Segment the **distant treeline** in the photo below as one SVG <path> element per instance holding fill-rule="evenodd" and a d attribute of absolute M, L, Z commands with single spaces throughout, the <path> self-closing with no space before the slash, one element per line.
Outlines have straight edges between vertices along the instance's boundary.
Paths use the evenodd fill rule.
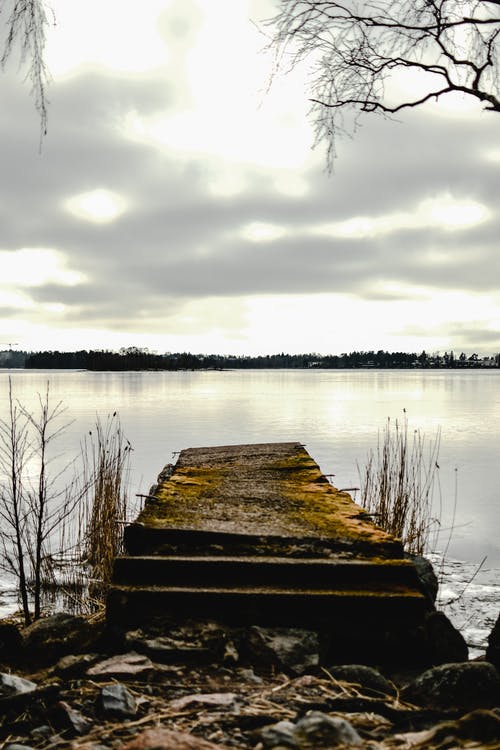
<path fill-rule="evenodd" d="M 419 354 L 415 353 L 376 351 L 356 351 L 339 355 L 299 354 L 279 354 L 255 356 L 208 355 L 185 353 L 173 353 L 157 354 L 141 348 L 129 347 L 116 352 L 104 350 L 84 350 L 72 352 L 44 351 L 34 353 L 9 350 L 0 352 L 0 367 L 14 367 L 44 369 L 78 369 L 107 371 L 130 370 L 189 370 L 212 369 L 262 369 L 295 368 L 299 369 L 326 368 L 471 368 L 500 367 L 500 354 L 482 358 L 474 353 L 470 355 L 461 352 L 458 356 L 451 352 L 428 354 L 424 351 Z"/>

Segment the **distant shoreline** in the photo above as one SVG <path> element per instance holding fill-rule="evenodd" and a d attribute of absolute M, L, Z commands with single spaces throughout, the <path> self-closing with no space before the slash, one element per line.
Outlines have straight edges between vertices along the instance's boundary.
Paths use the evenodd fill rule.
<path fill-rule="evenodd" d="M 253 369 L 309 369 L 314 370 L 329 369 L 394 370 L 423 369 L 500 369 L 500 353 L 480 357 L 477 353 L 468 354 L 462 351 L 458 356 L 451 352 L 429 354 L 424 351 L 419 354 L 414 352 L 358 351 L 336 355 L 320 355 L 316 353 L 301 354 L 243 355 L 195 354 L 188 352 L 158 354 L 134 347 L 117 352 L 105 350 L 83 350 L 72 352 L 48 351 L 35 352 L 7 350 L 0 352 L 0 368 L 11 369 L 114 371 L 221 371 Z"/>

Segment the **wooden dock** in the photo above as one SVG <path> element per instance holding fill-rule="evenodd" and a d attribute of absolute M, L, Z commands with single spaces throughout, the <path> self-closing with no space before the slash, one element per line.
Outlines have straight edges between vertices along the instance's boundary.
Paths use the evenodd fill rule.
<path fill-rule="evenodd" d="M 126 554 L 116 560 L 107 607 L 108 621 L 115 627 L 137 625 L 156 617 L 212 619 L 238 626 L 251 624 L 313 628 L 334 633 L 341 639 L 364 637 L 369 649 L 405 640 L 409 630 L 414 631 L 433 607 L 422 589 L 413 564 L 403 557 L 401 543 L 376 526 L 348 494 L 333 487 L 302 444 L 293 442 L 183 449 L 175 466 L 163 471 L 136 522 L 125 528 Z"/>

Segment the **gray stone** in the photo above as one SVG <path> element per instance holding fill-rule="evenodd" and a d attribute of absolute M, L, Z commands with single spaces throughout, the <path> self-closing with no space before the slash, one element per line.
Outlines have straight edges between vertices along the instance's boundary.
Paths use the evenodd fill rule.
<path fill-rule="evenodd" d="M 100 677 L 104 678 L 115 677 L 120 678 L 135 677 L 139 675 L 144 676 L 151 673 L 154 669 L 153 663 L 147 656 L 134 652 L 130 652 L 108 658 L 94 665 L 87 670 L 87 675 L 93 677 Z"/>
<path fill-rule="evenodd" d="M 260 663 L 277 666 L 287 671 L 300 675 L 319 664 L 319 655 L 320 647 L 318 634 L 314 631 L 292 628 L 267 628 L 254 626 L 249 629 L 246 644 L 250 657 Z"/>
<path fill-rule="evenodd" d="M 14 742 L 13 743 L 9 743 L 5 745 L 4 746 L 4 750 L 33 750 L 32 746 Z"/>
<path fill-rule="evenodd" d="M 42 739 L 46 739 L 53 736 L 53 730 L 50 726 L 46 725 L 41 725 L 36 727 L 31 730 L 30 734 L 32 738 L 38 741 Z"/>
<path fill-rule="evenodd" d="M 192 705 L 199 705 L 229 709 L 233 708 L 238 694 L 231 692 L 226 693 L 191 694 L 173 700 L 169 703 L 169 707 L 177 711 L 181 711 Z"/>
<path fill-rule="evenodd" d="M 104 714 L 113 716 L 126 718 L 133 717 L 137 714 L 137 701 L 130 691 L 122 683 L 115 683 L 102 688 L 100 695 L 100 708 Z"/>
<path fill-rule="evenodd" d="M 488 646 L 486 652 L 486 659 L 490 662 L 500 671 L 500 612 L 497 618 L 497 620 L 488 638 Z"/>
<path fill-rule="evenodd" d="M 489 708 L 499 705 L 500 699 L 500 676 L 495 667 L 487 661 L 444 664 L 428 670 L 419 676 L 402 691 L 403 698 L 422 706 L 440 709 L 447 709 L 472 710 L 478 708 Z"/>
<path fill-rule="evenodd" d="M 366 665 L 348 664 L 349 665 L 332 666 L 327 671 L 335 679 L 353 684 L 363 692 L 367 692 L 372 696 L 374 694 L 391 695 L 395 695 L 397 691 L 394 685 L 387 680 L 382 674 L 375 669 Z"/>
<path fill-rule="evenodd" d="M 86 734 L 92 728 L 92 723 L 91 719 L 72 707 L 64 701 L 60 701 L 56 706 L 54 712 L 55 719 L 59 728 L 73 736 Z"/>
<path fill-rule="evenodd" d="M 296 723 L 294 735 L 297 739 L 299 747 L 310 747 L 314 748 L 325 747 L 330 747 L 341 744 L 358 745 L 362 745 L 362 740 L 359 734 L 347 720 L 340 717 L 332 717 L 317 711 L 311 711 Z"/>
<path fill-rule="evenodd" d="M 32 691 L 37 687 L 36 683 L 12 674 L 4 673 L 0 673 L 0 696 L 10 696 L 25 693 Z"/>
<path fill-rule="evenodd" d="M 298 747 L 297 740 L 295 736 L 295 726 L 291 721 L 283 720 L 275 724 L 264 727 L 260 732 L 260 738 L 265 748 L 270 749 L 276 747 L 287 747 L 294 748 Z"/>
<path fill-rule="evenodd" d="M 295 724 L 287 720 L 281 721 L 273 725 L 263 728 L 260 733 L 261 742 L 267 750 L 278 747 L 298 749 L 315 748 L 328 748 L 343 744 L 357 746 L 362 744 L 361 737 L 348 721 L 340 717 L 332 717 L 317 711 L 311 711 L 302 718 Z"/>

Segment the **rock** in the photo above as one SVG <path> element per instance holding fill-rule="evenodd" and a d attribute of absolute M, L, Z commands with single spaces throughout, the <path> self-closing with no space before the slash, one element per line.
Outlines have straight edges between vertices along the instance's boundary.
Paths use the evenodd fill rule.
<path fill-rule="evenodd" d="M 30 735 L 34 740 L 38 741 L 42 740 L 47 739 L 53 736 L 53 730 L 49 725 L 44 724 L 34 728 L 31 730 Z"/>
<path fill-rule="evenodd" d="M 84 715 L 79 711 L 73 708 L 67 702 L 61 701 L 55 706 L 53 713 L 54 721 L 58 727 L 73 736 L 86 734 L 92 727 L 92 720 Z"/>
<path fill-rule="evenodd" d="M 11 743 L 8 743 L 4 746 L 4 750 L 33 750 L 32 746 L 27 745 L 15 742 Z"/>
<path fill-rule="evenodd" d="M 35 690 L 37 686 L 34 682 L 11 674 L 4 673 L 0 673 L 0 696 L 4 697 L 7 696 L 17 695 Z"/>
<path fill-rule="evenodd" d="M 143 653 L 149 656 L 157 662 L 169 664 L 176 663 L 189 664 L 193 663 L 197 664 L 208 663 L 213 660 L 214 656 L 211 650 L 203 646 L 189 644 L 167 636 L 159 636 L 155 638 L 148 638 L 142 635 L 140 630 L 138 631 L 130 631 L 126 633 L 125 640 L 126 646 L 138 652 Z"/>
<path fill-rule="evenodd" d="M 85 618 L 61 613 L 39 619 L 24 629 L 23 634 L 25 657 L 30 664 L 46 665 L 57 661 L 61 656 L 69 654 L 77 654 L 89 651 L 101 634 L 100 630 L 89 623 Z"/>
<path fill-rule="evenodd" d="M 443 612 L 437 611 L 432 611 L 426 615 L 424 624 L 425 632 L 425 636 L 428 646 L 428 653 L 430 664 L 438 664 L 467 661 L 468 657 L 468 648 L 464 638 Z"/>
<path fill-rule="evenodd" d="M 223 659 L 228 643 L 228 634 L 225 629 L 215 622 L 198 622 L 194 621 L 174 625 L 166 623 L 164 627 L 153 629 L 151 633 L 143 628 L 126 632 L 125 637 L 125 645 L 135 651 L 149 655 L 155 662 L 168 663 L 196 664 L 209 663 L 215 660 Z"/>
<path fill-rule="evenodd" d="M 493 664 L 500 672 L 500 612 L 497 618 L 497 620 L 488 638 L 488 646 L 486 652 L 486 659 Z"/>
<path fill-rule="evenodd" d="M 268 628 L 253 626 L 247 630 L 247 637 L 244 645 L 251 660 L 266 666 L 277 666 L 287 671 L 300 675 L 319 664 L 319 655 L 320 647 L 318 634 L 313 631 L 294 628 Z"/>
<path fill-rule="evenodd" d="M 157 727 L 159 728 L 149 729 L 142 732 L 129 742 L 121 746 L 121 750 L 220 750 L 221 746 L 208 741 L 188 733 Z"/>
<path fill-rule="evenodd" d="M 347 744 L 356 746 L 362 744 L 362 740 L 360 736 L 350 723 L 346 719 L 339 717 L 332 717 L 317 711 L 311 711 L 297 722 L 294 733 L 297 739 L 299 747 L 326 748 L 342 744 Z"/>
<path fill-rule="evenodd" d="M 471 710 L 477 708 L 489 708 L 498 705 L 500 701 L 500 675 L 492 664 L 485 662 L 467 662 L 461 663 L 444 664 L 427 670 L 401 691 L 403 698 L 419 705 L 437 709 L 446 709 Z"/>
<path fill-rule="evenodd" d="M 302 748 L 328 748 L 343 744 L 358 746 L 362 744 L 361 737 L 348 721 L 340 717 L 332 717 L 317 711 L 311 711 L 302 718 L 295 724 L 287 720 L 280 721 L 276 724 L 268 726 L 261 730 L 260 737 L 265 748 L 270 750 L 275 747 Z"/>
<path fill-rule="evenodd" d="M 132 652 L 111 657 L 94 665 L 87 670 L 87 675 L 93 677 L 101 677 L 106 679 L 110 677 L 125 678 L 132 678 L 140 675 L 145 676 L 149 674 L 154 670 L 154 666 L 152 662 L 147 656 Z"/>
<path fill-rule="evenodd" d="M 127 718 L 134 717 L 137 713 L 138 708 L 136 699 L 128 689 L 122 683 L 114 683 L 103 687 L 100 694 L 99 702 L 101 711 L 105 715 Z"/>
<path fill-rule="evenodd" d="M 396 695 L 396 687 L 384 677 L 375 669 L 365 665 L 350 664 L 348 665 L 332 666 L 326 671 L 335 679 L 353 684 L 363 692 L 367 692 L 373 697 L 377 697 L 377 695 Z"/>
<path fill-rule="evenodd" d="M 174 700 L 169 703 L 169 707 L 175 710 L 181 711 L 185 708 L 190 705 L 196 704 L 223 708 L 227 709 L 234 706 L 237 697 L 236 693 L 228 692 L 228 693 L 191 694 Z"/>
<path fill-rule="evenodd" d="M 251 682 L 255 684 L 263 684 L 263 680 L 260 676 L 255 674 L 254 670 L 251 668 L 238 668 L 238 674 L 246 681 Z"/>
<path fill-rule="evenodd" d="M 295 735 L 295 726 L 291 721 L 283 720 L 275 724 L 264 727 L 260 732 L 260 738 L 265 748 L 284 747 L 297 748 L 297 741 Z"/>
<path fill-rule="evenodd" d="M 54 668 L 55 673 L 65 678 L 74 677 L 83 674 L 92 664 L 96 662 L 99 658 L 97 654 L 81 654 L 77 655 L 73 654 L 69 654 L 69 655 L 62 657 L 57 663 Z"/>
<path fill-rule="evenodd" d="M 411 560 L 415 568 L 423 591 L 434 605 L 436 600 L 439 586 L 439 583 L 433 567 L 430 561 L 426 558 L 420 555 L 405 553 L 404 557 Z"/>

